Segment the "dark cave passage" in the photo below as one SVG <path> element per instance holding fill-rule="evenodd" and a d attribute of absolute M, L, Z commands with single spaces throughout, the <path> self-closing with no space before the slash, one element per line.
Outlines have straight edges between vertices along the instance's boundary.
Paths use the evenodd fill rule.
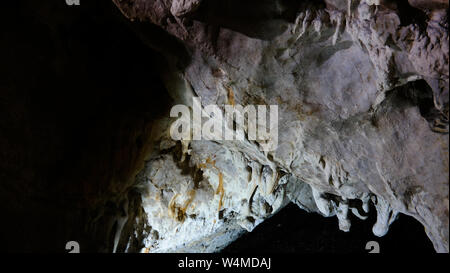
<path fill-rule="evenodd" d="M 326 218 L 315 213 L 308 213 L 302 210 L 292 203 L 284 208 L 277 214 L 268 219 L 255 228 L 251 233 L 247 233 L 224 249 L 223 253 L 308 253 L 369 253 L 365 248 L 368 241 L 378 241 L 380 248 L 380 253 L 393 254 L 418 253 L 434 253 L 433 245 L 425 233 L 423 226 L 413 218 L 402 214 L 390 227 L 388 234 L 383 237 L 378 237 L 372 234 L 372 227 L 376 220 L 376 213 L 375 208 L 371 207 L 368 219 L 363 221 L 353 216 L 350 232 L 343 232 L 338 229 L 338 222 L 336 217 Z"/>
<path fill-rule="evenodd" d="M 108 215 L 120 212 L 115 199 L 123 198 L 123 193 L 131 185 L 129 179 L 142 162 L 150 144 L 146 140 L 151 133 L 152 121 L 158 117 L 165 116 L 171 101 L 155 69 L 160 57 L 144 44 L 127 25 L 126 21 L 110 0 L 84 2 L 82 6 L 68 6 L 62 1 L 39 1 L 7 2 L 8 9 L 2 9 L 1 24 L 10 26 L 1 35 L 0 54 L 2 60 L 0 90 L 0 180 L 0 205 L 6 209 L 0 235 L 0 241 L 5 248 L 13 252 L 65 252 L 65 243 L 70 240 L 78 240 L 84 252 L 105 251 L 110 248 L 105 230 L 111 220 Z"/>

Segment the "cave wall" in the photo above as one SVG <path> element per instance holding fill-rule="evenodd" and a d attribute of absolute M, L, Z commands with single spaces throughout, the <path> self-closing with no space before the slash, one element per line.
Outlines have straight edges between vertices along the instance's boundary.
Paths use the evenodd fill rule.
<path fill-rule="evenodd" d="M 84 2 L 79 7 L 67 7 L 63 1 L 7 3 L 0 19 L 4 29 L 1 43 L 0 156 L 0 202 L 6 212 L 2 226 L 1 240 L 9 251 L 64 251 L 66 241 L 79 240 L 82 252 L 212 252 L 219 251 L 291 203 L 310 213 L 337 218 L 336 230 L 351 231 L 351 217 L 366 219 L 370 209 L 377 211 L 377 219 L 372 232 L 382 237 L 399 214 L 411 215 L 422 224 L 436 251 L 448 253 L 448 2 L 439 0 L 427 1 L 316 1 L 112 0 Z M 169 108 L 176 104 L 191 105 L 193 96 L 201 96 L 203 104 L 275 105 L 279 106 L 279 135 L 276 151 L 264 152 L 257 141 L 175 141 L 168 135 L 173 119 L 169 118 Z"/>
<path fill-rule="evenodd" d="M 279 105 L 279 134 L 277 150 L 267 153 L 261 151 L 258 141 L 231 142 L 223 141 L 172 141 L 168 133 L 169 122 L 159 138 L 160 154 L 147 162 L 145 167 L 137 177 L 137 182 L 143 193 L 142 201 L 151 229 L 147 234 L 144 251 L 218 251 L 239 236 L 245 230 L 249 231 L 290 202 L 294 202 L 304 209 L 328 217 L 337 215 L 340 230 L 350 231 L 349 213 L 364 219 L 371 201 L 375 206 L 379 216 L 372 232 L 383 237 L 399 212 L 412 216 L 423 224 L 437 252 L 448 252 L 448 48 L 447 2 L 442 1 L 239 1 L 168 1 L 116 0 L 115 3 L 126 17 L 133 21 L 149 21 L 165 30 L 184 44 L 191 57 L 187 66 L 173 65 L 172 73 L 164 74 L 167 89 L 176 102 L 190 105 L 191 97 L 200 96 L 204 107 L 210 104 Z"/>

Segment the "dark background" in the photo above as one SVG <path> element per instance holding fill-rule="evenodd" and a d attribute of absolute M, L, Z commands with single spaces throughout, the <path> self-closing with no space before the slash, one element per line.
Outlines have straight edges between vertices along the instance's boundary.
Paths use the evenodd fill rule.
<path fill-rule="evenodd" d="M 3 210 L 0 227 L 0 243 L 4 252 L 64 252 L 65 243 L 70 240 L 78 240 L 86 251 L 102 251 L 109 249 L 101 229 L 107 222 L 97 222 L 97 233 L 89 233 L 96 209 L 115 205 L 107 202 L 109 192 L 119 193 L 128 186 L 128 179 L 143 160 L 152 120 L 166 113 L 170 101 L 158 75 L 161 68 L 162 58 L 137 36 L 136 29 L 144 29 L 156 34 L 153 43 L 169 39 L 159 30 L 147 23 L 129 22 L 109 0 L 81 1 L 81 6 L 67 6 L 64 0 L 46 1 L 3 1 L 0 11 L 0 206 Z M 374 207 L 369 220 L 365 222 L 355 219 L 350 233 L 339 232 L 336 218 L 324 218 L 316 214 L 308 214 L 293 205 L 289 206 L 229 246 L 223 252 L 365 252 L 366 241 L 375 240 L 379 242 L 382 252 L 433 252 L 433 248 L 420 224 L 412 218 L 403 215 L 393 225 L 388 235 L 382 238 L 372 236 L 371 228 L 375 221 Z"/>
<path fill-rule="evenodd" d="M 336 217 L 325 218 L 318 214 L 305 212 L 292 203 L 277 214 L 259 225 L 250 233 L 244 235 L 224 249 L 223 253 L 234 253 L 245 252 L 262 254 L 276 252 L 295 253 L 369 253 L 365 248 L 368 241 L 376 241 L 380 247 L 380 253 L 393 254 L 418 253 L 434 253 L 434 247 L 426 235 L 423 226 L 413 218 L 402 214 L 391 226 L 387 235 L 380 237 L 373 235 L 372 228 L 376 221 L 376 211 L 374 207 L 370 208 L 369 218 L 363 221 L 352 215 L 352 224 L 350 232 L 343 232 L 338 229 L 338 221 Z"/>

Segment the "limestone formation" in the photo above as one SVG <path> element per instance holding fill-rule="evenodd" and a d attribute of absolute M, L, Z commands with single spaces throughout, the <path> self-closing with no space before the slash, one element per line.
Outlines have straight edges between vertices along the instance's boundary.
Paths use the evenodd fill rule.
<path fill-rule="evenodd" d="M 275 151 L 263 152 L 259 141 L 213 141 L 209 140 L 175 141 L 170 137 L 169 129 L 174 120 L 168 117 L 159 119 L 152 135 L 153 146 L 144 166 L 136 177 L 133 189 L 140 193 L 143 212 L 129 220 L 130 209 L 139 210 L 122 199 L 124 213 L 118 216 L 114 250 L 150 252 L 218 252 L 245 232 L 250 230 L 291 202 L 309 212 L 337 218 L 342 231 L 351 231 L 350 213 L 364 220 L 372 202 L 379 216 L 373 228 L 374 235 L 383 236 L 399 213 L 412 216 L 422 223 L 437 252 L 449 252 L 448 146 L 449 78 L 448 0 L 377 1 L 361 0 L 291 1 L 283 0 L 222 1 L 204 0 L 113 0 L 124 16 L 133 21 L 145 21 L 160 27 L 171 39 L 161 39 L 141 33 L 147 43 L 167 58 L 160 70 L 167 90 L 176 104 L 192 105 L 192 97 L 202 97 L 203 106 L 214 104 L 224 109 L 225 105 L 279 105 L 278 144 Z M 132 223 L 125 233 L 122 229 L 126 218 Z"/>

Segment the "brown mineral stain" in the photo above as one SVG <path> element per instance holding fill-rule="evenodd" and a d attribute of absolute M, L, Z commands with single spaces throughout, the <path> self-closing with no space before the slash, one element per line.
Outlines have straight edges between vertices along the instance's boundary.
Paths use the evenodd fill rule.
<path fill-rule="evenodd" d="M 208 156 L 205 162 L 206 163 L 200 163 L 198 164 L 198 168 L 206 168 L 210 166 L 211 167 L 219 171 L 219 184 L 215 194 L 220 194 L 220 197 L 218 210 L 220 211 L 221 207 L 222 209 L 224 193 L 223 180 L 223 174 L 216 166 L 216 161 L 212 159 L 209 157 Z"/>
<path fill-rule="evenodd" d="M 177 209 L 175 201 L 179 194 L 175 194 L 171 199 L 169 203 L 168 210 L 169 208 L 169 214 L 172 218 L 173 217 L 176 215 L 176 211 Z"/>
<path fill-rule="evenodd" d="M 192 190 L 188 192 L 188 198 L 183 205 L 183 207 L 181 209 L 182 214 L 185 215 L 187 209 L 192 202 L 195 197 L 196 191 L 194 190 Z"/>
<path fill-rule="evenodd" d="M 217 161 L 213 160 L 209 157 L 206 159 L 206 163 L 211 165 L 215 168 L 216 168 L 215 164 L 216 162 Z"/>
<path fill-rule="evenodd" d="M 235 104 L 235 100 L 234 93 L 231 87 L 227 87 L 228 97 L 228 101 L 230 105 L 234 106 Z"/>
<path fill-rule="evenodd" d="M 218 211 L 219 209 L 219 212 L 222 207 L 224 194 L 223 181 L 223 175 L 220 171 L 219 176 L 219 183 L 218 187 L 216 191 L 216 194 L 220 194 L 220 197 Z"/>
<path fill-rule="evenodd" d="M 175 201 L 179 194 L 174 195 L 169 203 L 169 215 L 177 220 L 177 221 L 182 222 L 185 220 L 186 216 L 186 212 L 189 206 L 192 202 L 195 197 L 196 191 L 192 190 L 188 192 L 188 198 L 184 203 L 182 207 L 178 207 Z"/>
<path fill-rule="evenodd" d="M 212 158 L 208 157 L 205 162 L 206 163 L 200 163 L 196 166 L 199 168 L 203 168 L 204 169 L 208 167 L 209 166 L 213 167 L 213 168 L 217 169 L 217 167 L 215 165 L 216 161 L 211 159 Z"/>

